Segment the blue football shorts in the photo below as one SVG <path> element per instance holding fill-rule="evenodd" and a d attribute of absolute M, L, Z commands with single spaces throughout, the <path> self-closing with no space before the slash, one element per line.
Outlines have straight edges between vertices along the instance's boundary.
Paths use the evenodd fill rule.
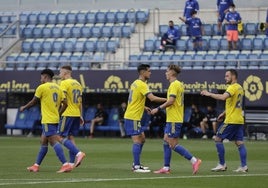
<path fill-rule="evenodd" d="M 61 119 L 59 123 L 59 127 L 58 132 L 59 130 L 59 135 L 63 137 L 72 136 L 77 136 L 79 132 L 80 124 L 80 117 L 70 117 L 64 116 L 62 117 L 61 118 Z"/>
<path fill-rule="evenodd" d="M 217 134 L 216 134 L 219 138 L 224 139 L 229 139 L 231 141 L 243 141 L 244 135 L 244 125 L 240 124 L 222 124 L 218 129 Z"/>
<path fill-rule="evenodd" d="M 141 121 L 140 121 L 125 119 L 124 124 L 125 130 L 127 135 L 129 136 L 133 136 L 142 134 L 144 131 L 144 129 L 141 124 Z"/>
<path fill-rule="evenodd" d="M 58 135 L 57 130 L 58 132 L 58 124 L 42 124 L 43 134 L 44 135 L 47 137 L 55 135 Z"/>
<path fill-rule="evenodd" d="M 168 135 L 169 138 L 178 138 L 180 136 L 182 125 L 182 123 L 176 123 L 174 122 L 170 123 L 172 122 L 167 122 L 165 126 L 165 128 L 164 133 Z"/>

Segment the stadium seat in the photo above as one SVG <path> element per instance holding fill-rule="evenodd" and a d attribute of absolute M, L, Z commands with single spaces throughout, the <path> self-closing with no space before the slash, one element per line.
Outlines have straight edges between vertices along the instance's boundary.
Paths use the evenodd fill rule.
<path fill-rule="evenodd" d="M 247 35 L 257 35 L 258 31 L 257 26 L 257 24 L 253 23 L 247 23 L 245 24 L 244 25 L 244 34 Z"/>
<path fill-rule="evenodd" d="M 112 37 L 112 28 L 113 24 L 109 23 L 107 25 L 106 23 L 103 27 L 102 25 L 101 32 L 101 36 L 104 37 L 108 38 Z"/>
<path fill-rule="evenodd" d="M 76 23 L 84 24 L 88 23 L 87 22 L 86 16 L 88 12 L 86 11 L 79 11 L 76 15 Z"/>
<path fill-rule="evenodd" d="M 51 37 L 54 38 L 61 38 L 62 36 L 62 28 L 65 26 L 62 24 L 58 24 L 54 26 L 51 31 Z"/>
<path fill-rule="evenodd" d="M 187 33 L 187 25 L 186 24 L 182 24 L 180 27 L 181 36 L 188 36 Z"/>
<path fill-rule="evenodd" d="M 259 55 L 254 53 L 250 53 L 252 54 L 248 54 L 248 59 L 250 60 L 248 64 L 248 69 L 259 69 L 259 63 L 258 58 L 259 60 Z"/>
<path fill-rule="evenodd" d="M 29 23 L 28 17 L 30 12 L 21 12 L 19 16 L 19 20 L 21 25 L 28 25 Z"/>
<path fill-rule="evenodd" d="M 53 52 L 48 58 L 49 63 L 48 64 L 48 68 L 53 69 L 51 70 L 56 70 L 58 69 L 60 64 L 59 63 L 59 58 L 61 55 L 61 53 L 59 52 Z"/>
<path fill-rule="evenodd" d="M 253 45 L 253 50 L 264 50 L 263 38 L 259 38 L 257 37 L 252 39 L 254 40 L 252 41 Z"/>
<path fill-rule="evenodd" d="M 182 60 L 181 64 L 182 62 L 182 68 L 185 69 L 192 69 L 193 64 L 192 57 L 193 59 L 192 55 L 188 54 L 183 54 L 182 57 L 181 61 Z"/>
<path fill-rule="evenodd" d="M 241 69 L 248 69 L 248 66 L 249 62 L 247 61 L 243 61 L 248 59 L 248 54 L 251 52 L 245 53 L 242 52 L 237 55 L 238 64 L 238 68 Z"/>
<path fill-rule="evenodd" d="M 1 15 L 0 18 L 0 23 L 3 24 L 7 24 L 12 23 L 11 18 L 11 16 L 5 15 Z"/>
<path fill-rule="evenodd" d="M 127 22 L 130 23 L 136 23 L 136 13 L 135 9 L 129 9 L 126 14 Z"/>
<path fill-rule="evenodd" d="M 62 38 L 57 38 L 59 39 L 55 39 L 52 45 L 52 51 L 55 52 L 62 52 L 63 50 L 63 45 L 64 39 Z"/>
<path fill-rule="evenodd" d="M 240 44 L 241 42 L 241 50 L 252 50 L 252 40 L 249 38 L 242 38 Z"/>
<path fill-rule="evenodd" d="M 204 32 L 204 36 L 212 36 L 213 34 L 212 25 L 210 24 L 203 24 Z"/>
<path fill-rule="evenodd" d="M 122 32 L 122 37 L 126 38 L 130 38 L 132 33 L 132 29 L 130 25 L 128 24 L 124 24 L 126 25 L 123 25 L 121 30 Z"/>
<path fill-rule="evenodd" d="M 38 25 L 33 28 L 32 33 L 33 38 L 42 38 L 43 36 L 42 37 L 44 25 Z"/>
<path fill-rule="evenodd" d="M 33 33 L 33 27 L 34 29 L 35 25 L 27 25 L 24 29 L 23 27 L 22 34 L 22 38 L 33 38 L 32 31 Z"/>
<path fill-rule="evenodd" d="M 181 62 L 182 54 L 180 54 L 176 53 L 172 55 L 171 58 L 173 64 L 181 65 L 180 62 Z"/>
<path fill-rule="evenodd" d="M 74 44 L 74 48 L 73 51 L 76 52 L 84 52 L 85 50 L 85 45 L 86 39 L 84 38 L 79 38 L 79 40 L 78 38 Z"/>
<path fill-rule="evenodd" d="M 212 30 L 213 36 L 217 36 L 219 33 L 218 29 L 218 25 L 216 24 L 212 24 L 211 28 L 212 26 Z M 221 32 L 222 35 L 225 33 Z"/>
<path fill-rule="evenodd" d="M 122 36 L 122 25 L 121 24 L 117 24 L 113 26 L 112 29 L 112 33 L 113 37 L 117 37 L 121 38 Z"/>
<path fill-rule="evenodd" d="M 155 50 L 155 40 L 153 39 L 148 39 L 144 41 L 144 47 L 143 51 L 146 52 L 154 52 Z"/>
<path fill-rule="evenodd" d="M 81 52 L 75 52 L 71 55 L 70 60 L 70 65 L 71 65 L 73 70 L 78 70 L 80 66 L 81 62 L 77 62 L 80 61 L 82 58 L 83 53 Z"/>
<path fill-rule="evenodd" d="M 53 12 L 49 12 L 47 16 L 47 20 L 48 24 L 57 24 L 57 16 L 58 12 L 56 11 L 51 11 Z"/>
<path fill-rule="evenodd" d="M 194 54 L 193 57 L 194 62 L 193 63 L 193 69 L 203 69 L 204 63 L 203 59 L 204 61 L 204 56 L 201 54 Z"/>
<path fill-rule="evenodd" d="M 76 24 L 77 23 L 77 19 L 76 19 L 79 12 L 77 11 L 71 11 L 67 13 L 66 18 L 66 23 L 71 24 Z"/>
<path fill-rule="evenodd" d="M 24 70 L 26 66 L 27 63 L 26 63 L 28 55 L 28 53 L 22 53 L 18 54 L 18 55 L 16 59 L 17 63 L 16 64 L 16 70 Z"/>
<path fill-rule="evenodd" d="M 122 10 L 118 10 L 115 15 L 116 17 L 116 23 L 126 23 L 127 22 L 126 13 L 128 11 L 124 10 L 120 9 Z"/>
<path fill-rule="evenodd" d="M 48 63 L 47 65 L 46 61 L 47 62 L 50 55 L 50 53 L 44 52 L 40 54 L 37 58 L 36 66 L 36 70 L 42 70 L 46 68 L 47 68 Z"/>
<path fill-rule="evenodd" d="M 137 23 L 141 23 L 143 24 L 147 23 L 148 19 L 149 19 L 149 15 L 150 13 L 148 9 L 144 10 L 146 9 L 140 9 L 136 11 L 136 21 Z"/>
<path fill-rule="evenodd" d="M 148 61 L 151 55 L 151 52 L 142 52 L 144 53 L 140 54 L 138 59 L 140 62 L 141 63 L 147 64 L 150 62 Z"/>
<path fill-rule="evenodd" d="M 71 29 L 71 37 L 76 38 L 78 38 L 82 36 L 82 31 L 81 33 L 82 27 L 85 25 L 81 24 L 75 24 Z"/>
<path fill-rule="evenodd" d="M 210 61 L 210 60 L 214 60 L 214 56 L 215 58 L 214 54 L 205 54 L 204 57 L 204 63 L 203 68 L 209 70 L 214 69 L 215 63 L 214 61 Z"/>
<path fill-rule="evenodd" d="M 27 39 L 23 41 L 22 40 L 22 45 L 21 46 L 22 52 L 24 52 L 31 53 L 32 51 L 32 44 L 34 40 L 35 39 Z"/>
<path fill-rule="evenodd" d="M 116 17 L 116 10 L 109 10 L 106 14 L 106 23 L 113 23 L 113 24 L 117 22 Z"/>
<path fill-rule="evenodd" d="M 225 38 L 221 38 L 219 41 L 220 45 L 220 50 L 228 50 L 229 49 L 228 44 L 228 42 Z"/>
<path fill-rule="evenodd" d="M 160 61 L 161 59 L 160 65 L 161 65 L 160 69 L 162 69 L 166 70 L 168 66 L 168 65 L 173 64 L 170 60 L 171 60 L 174 53 L 172 52 L 166 52 L 160 56 Z"/>
<path fill-rule="evenodd" d="M 66 24 L 62 29 L 62 35 L 60 35 L 64 38 L 67 38 L 72 37 L 72 33 L 71 32 L 73 25 L 74 24 Z"/>
<path fill-rule="evenodd" d="M 44 25 L 48 23 L 48 12 L 40 12 L 37 16 L 37 23 L 39 24 L 43 24 Z"/>
<path fill-rule="evenodd" d="M 260 53 L 259 59 L 263 61 L 260 61 L 259 67 L 260 69 L 264 69 L 267 70 L 268 68 L 268 53 L 262 53 L 261 55 Z"/>
<path fill-rule="evenodd" d="M 129 56 L 128 68 L 131 69 L 137 69 L 137 66 L 140 64 L 138 59 L 139 57 L 139 55 L 134 54 Z"/>
<path fill-rule="evenodd" d="M 103 36 L 101 36 L 102 33 L 101 32 L 103 24 L 96 24 L 92 27 L 91 28 L 91 37 L 99 38 Z"/>
<path fill-rule="evenodd" d="M 187 51 L 193 51 L 194 49 L 193 43 L 192 39 L 189 39 L 186 41 Z"/>
<path fill-rule="evenodd" d="M 162 36 L 167 32 L 169 26 L 167 25 L 159 25 L 159 36 L 163 37 Z"/>
<path fill-rule="evenodd" d="M 76 38 L 69 38 L 65 40 L 64 39 L 63 46 L 63 51 L 66 52 L 73 52 L 74 50 L 74 45 L 76 42 Z"/>
<path fill-rule="evenodd" d="M 28 70 L 35 70 L 36 66 L 36 62 L 39 56 L 39 53 L 32 53 L 28 55 L 27 60 L 28 62 L 25 69 Z"/>
<path fill-rule="evenodd" d="M 62 11 L 58 13 L 57 12 L 56 19 L 56 23 L 59 24 L 66 24 L 67 22 L 67 18 L 66 17 L 68 12 L 66 11 Z"/>
<path fill-rule="evenodd" d="M 54 40 L 53 38 L 50 38 L 46 39 L 46 40 L 42 42 L 42 52 L 52 52 L 52 48 Z"/>
<path fill-rule="evenodd" d="M 264 46 L 264 50 L 267 50 L 268 48 L 268 38 L 264 38 L 263 44 Z"/>
<path fill-rule="evenodd" d="M 90 38 L 92 36 L 91 33 L 91 27 L 93 27 L 93 24 L 88 24 L 84 25 L 81 29 L 81 37 L 86 38 Z"/>
<path fill-rule="evenodd" d="M 214 50 L 218 51 L 220 48 L 219 49 L 220 45 L 219 40 L 216 38 L 211 38 L 209 41 L 209 50 L 211 50 L 216 51 Z"/>
<path fill-rule="evenodd" d="M 218 69 L 225 69 L 225 64 L 227 63 L 223 60 L 225 60 L 225 56 L 227 55 L 220 53 L 216 54 L 215 55 L 215 60 L 217 60 L 215 63 L 215 67 L 213 68 Z"/>
<path fill-rule="evenodd" d="M 99 52 L 107 52 L 107 41 L 102 39 L 103 40 L 97 40 L 96 43 L 96 51 Z"/>
<path fill-rule="evenodd" d="M 238 55 L 229 53 L 225 55 L 227 56 L 225 57 L 228 61 L 226 63 L 226 67 L 224 68 L 229 69 L 236 69 L 237 67 L 237 63 L 236 58 L 237 60 L 237 56 Z"/>
<path fill-rule="evenodd" d="M 49 25 L 45 25 L 47 26 L 43 28 L 42 33 L 42 37 L 45 38 L 51 38 L 52 36 L 52 28 L 55 26 L 52 24 L 47 24 Z"/>
<path fill-rule="evenodd" d="M 161 57 L 160 55 L 156 54 L 151 54 L 149 57 L 150 63 L 149 63 L 151 67 L 151 69 L 159 69 L 160 66 L 161 68 L 161 62 L 159 61 Z"/>
<path fill-rule="evenodd" d="M 85 41 L 85 51 L 88 52 L 95 52 L 96 50 L 96 40 L 94 39 L 87 39 L 89 40 Z"/>
<path fill-rule="evenodd" d="M 106 46 L 108 52 L 115 53 L 117 49 L 117 41 L 116 41 L 112 39 L 111 39 L 107 41 Z"/>
<path fill-rule="evenodd" d="M 182 39 L 178 39 L 176 42 L 176 49 L 179 51 L 183 51 L 187 50 L 186 40 Z"/>
<path fill-rule="evenodd" d="M 98 11 L 93 11 L 93 10 L 89 12 L 86 14 L 86 23 L 88 23 L 95 24 L 96 22 L 96 12 Z"/>
<path fill-rule="evenodd" d="M 39 12 L 31 12 L 30 14 L 29 12 L 28 19 L 28 24 L 30 24 L 34 25 L 38 24 L 38 18 Z"/>
<path fill-rule="evenodd" d="M 40 52 L 38 53 L 42 52 L 42 49 L 43 39 L 35 39 L 32 43 L 32 52 Z"/>
<path fill-rule="evenodd" d="M 102 10 L 98 10 L 100 11 L 96 12 L 96 23 L 101 23 L 105 24 L 107 20 L 106 17 L 106 12 L 108 11 Z"/>
<path fill-rule="evenodd" d="M 70 52 L 64 52 L 60 55 L 59 59 L 61 62 L 60 61 L 59 66 L 62 66 L 70 64 L 70 59 L 72 55 L 72 53 Z"/>

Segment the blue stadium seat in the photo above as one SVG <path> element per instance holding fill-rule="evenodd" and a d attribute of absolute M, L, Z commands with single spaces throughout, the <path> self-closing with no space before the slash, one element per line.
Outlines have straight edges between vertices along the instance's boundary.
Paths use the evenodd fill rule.
<path fill-rule="evenodd" d="M 205 59 L 204 66 L 203 64 L 204 69 L 211 70 L 209 69 L 214 69 L 215 63 L 214 61 L 210 61 L 210 60 L 214 60 L 215 55 L 213 54 L 205 54 L 204 57 L 204 61 Z"/>
<path fill-rule="evenodd" d="M 19 20 L 21 25 L 28 25 L 29 24 L 29 20 L 28 17 L 30 12 L 21 12 L 19 16 Z"/>
<path fill-rule="evenodd" d="M 136 11 L 133 9 L 129 9 L 126 14 L 127 22 L 130 23 L 136 23 Z"/>
<path fill-rule="evenodd" d="M 32 35 L 33 29 L 35 26 L 36 25 L 28 25 L 24 28 L 23 28 L 22 32 L 21 36 L 22 34 L 22 38 L 33 38 L 33 33 Z"/>
<path fill-rule="evenodd" d="M 167 32 L 169 26 L 167 25 L 159 25 L 159 35 L 162 36 Z"/>
<path fill-rule="evenodd" d="M 99 52 L 107 52 L 107 41 L 105 40 L 97 40 L 96 43 L 96 51 Z"/>
<path fill-rule="evenodd" d="M 182 57 L 181 61 L 182 60 L 181 64 L 182 62 L 182 68 L 185 69 L 192 69 L 193 64 L 192 57 L 193 59 L 192 55 L 188 54 L 183 54 Z M 187 61 L 184 61 L 185 60 Z"/>
<path fill-rule="evenodd" d="M 96 40 L 94 39 L 87 39 L 89 40 L 85 41 L 85 51 L 88 52 L 95 52 L 96 50 Z"/>
<path fill-rule="evenodd" d="M 0 18 L 0 23 L 3 24 L 3 23 L 8 24 L 12 22 L 11 20 L 11 16 L 5 15 L 1 15 Z"/>
<path fill-rule="evenodd" d="M 31 12 L 30 14 L 29 12 L 28 19 L 28 24 L 34 24 L 32 25 L 38 24 L 38 18 L 39 12 Z"/>
<path fill-rule="evenodd" d="M 201 54 L 194 54 L 193 57 L 194 62 L 193 63 L 193 69 L 203 69 L 204 63 L 203 59 L 204 61 L 204 56 Z"/>
<path fill-rule="evenodd" d="M 121 30 L 122 32 L 122 37 L 126 38 L 130 38 L 132 33 L 132 29 L 130 25 L 131 24 L 126 24 L 124 25 L 123 25 Z"/>
<path fill-rule="evenodd" d="M 139 55 L 133 54 L 129 56 L 129 60 L 128 67 L 130 69 L 137 69 L 137 67 L 140 63 L 139 62 Z"/>
<path fill-rule="evenodd" d="M 140 9 L 136 11 L 136 22 L 139 23 L 143 23 L 143 24 L 147 23 L 148 19 L 149 19 L 149 15 L 150 13 L 148 9 L 144 10 L 146 9 Z"/>
<path fill-rule="evenodd" d="M 82 24 L 75 24 L 71 29 L 71 37 L 76 38 L 82 37 L 82 29 L 84 25 Z"/>
<path fill-rule="evenodd" d="M 209 50 L 213 50 L 216 51 L 214 50 L 218 51 L 220 48 L 219 49 L 220 45 L 219 40 L 216 38 L 211 38 L 209 41 Z"/>
<path fill-rule="evenodd" d="M 79 38 L 74 44 L 74 52 L 84 52 L 85 50 L 85 45 L 86 39 L 84 38 Z"/>
<path fill-rule="evenodd" d="M 86 16 L 88 12 L 86 11 L 79 11 L 76 16 L 76 23 L 84 24 L 88 23 L 87 22 Z"/>
<path fill-rule="evenodd" d="M 103 27 L 102 25 L 101 32 L 101 36 L 104 37 L 108 38 L 112 37 L 112 28 L 113 24 L 109 23 L 107 25 L 106 23 Z"/>
<path fill-rule="evenodd" d="M 176 42 L 176 49 L 180 51 L 184 51 L 187 50 L 186 40 L 182 39 L 178 39 Z"/>
<path fill-rule="evenodd" d="M 122 25 L 118 24 L 117 24 L 113 26 L 112 29 L 112 33 L 113 37 L 117 37 L 121 38 L 122 36 Z"/>
<path fill-rule="evenodd" d="M 91 33 L 91 27 L 93 27 L 93 25 L 91 24 L 88 24 L 84 25 L 81 29 L 81 37 L 86 38 L 90 38 L 92 36 Z"/>
<path fill-rule="evenodd" d="M 139 63 L 149 64 L 148 60 L 150 59 L 151 53 L 149 52 L 143 52 L 143 53 L 139 55 L 138 60 L 141 62 Z"/>
<path fill-rule="evenodd" d="M 244 31 L 245 35 L 257 35 L 258 31 L 257 24 L 253 23 L 248 23 L 244 24 Z"/>
<path fill-rule="evenodd" d="M 66 11 L 62 11 L 58 13 L 57 12 L 56 19 L 56 23 L 59 24 L 66 24 L 67 22 L 67 18 L 66 17 L 68 12 Z"/>
<path fill-rule="evenodd" d="M 209 38 L 203 37 L 202 40 L 202 51 L 205 51 L 209 50 Z"/>
<path fill-rule="evenodd" d="M 161 67 L 161 62 L 159 61 L 161 56 L 157 54 L 152 54 L 149 56 L 149 60 L 152 62 L 149 63 L 151 67 L 151 69 L 159 69 L 160 65 Z"/>
<path fill-rule="evenodd" d="M 96 11 L 91 11 L 87 13 L 86 16 L 86 23 L 88 23 L 95 24 L 96 22 Z"/>
<path fill-rule="evenodd" d="M 193 43 L 192 39 L 189 39 L 186 41 L 187 51 L 193 51 L 194 49 Z"/>
<path fill-rule="evenodd" d="M 42 53 L 37 57 L 36 70 L 42 70 L 46 68 L 47 68 L 48 63 L 47 65 L 46 61 L 47 62 L 50 55 L 50 53 L 44 52 Z"/>
<path fill-rule="evenodd" d="M 237 63 L 236 58 L 237 60 L 237 55 L 235 54 L 230 53 L 226 54 L 226 57 L 225 57 L 228 61 L 226 63 L 226 67 L 224 68 L 229 69 L 236 69 L 237 67 Z"/>
<path fill-rule="evenodd" d="M 47 16 L 47 23 L 50 24 L 57 24 L 57 14 L 60 12 L 54 11 L 50 12 L 49 12 Z"/>
<path fill-rule="evenodd" d="M 46 40 L 42 42 L 42 52 L 52 52 L 52 48 L 54 40 L 53 38 L 50 38 L 46 39 Z"/>
<path fill-rule="evenodd" d="M 55 52 L 62 52 L 63 50 L 63 45 L 64 39 L 62 38 L 57 38 L 59 39 L 55 39 L 52 45 L 52 51 Z"/>
<path fill-rule="evenodd" d="M 92 120 L 95 116 L 95 114 L 97 110 L 95 107 L 88 107 L 88 108 L 84 110 L 84 119 L 87 123 L 86 122 L 84 126 L 80 126 L 80 130 L 85 130 L 83 131 L 88 130 L 90 129 L 90 127 L 91 124 L 89 120 Z"/>
<path fill-rule="evenodd" d="M 26 63 L 24 63 L 28 60 L 27 59 L 29 53 L 22 53 L 18 54 L 18 55 L 16 59 L 17 62 L 16 67 L 17 70 L 24 70 L 26 66 Z"/>
<path fill-rule="evenodd" d="M 210 24 L 203 24 L 204 32 L 204 36 L 212 36 L 213 34 L 212 25 Z"/>
<path fill-rule="evenodd" d="M 77 11 L 71 11 L 67 13 L 66 18 L 66 23 L 71 24 L 76 24 L 77 22 L 77 16 L 79 12 Z"/>
<path fill-rule="evenodd" d="M 221 38 L 219 42 L 220 44 L 220 50 L 228 50 L 228 42 L 225 38 Z"/>
<path fill-rule="evenodd" d="M 218 34 L 218 28 L 217 24 L 212 24 L 212 28 L 213 36 L 217 36 Z M 222 33 L 223 35 L 223 32 Z"/>
<path fill-rule="evenodd" d="M 40 12 L 37 16 L 37 23 L 39 24 L 43 24 L 44 25 L 48 23 L 48 12 Z"/>
<path fill-rule="evenodd" d="M 32 43 L 32 52 L 40 52 L 38 53 L 42 52 L 42 49 L 43 39 L 35 39 Z"/>
<path fill-rule="evenodd" d="M 215 54 L 215 60 L 217 60 L 215 63 L 215 69 L 224 69 L 225 67 L 226 62 L 224 61 L 226 58 L 225 59 L 226 55 L 225 54 L 219 53 L 217 54 Z"/>
<path fill-rule="evenodd" d="M 43 31 L 44 25 L 37 25 L 37 26 L 33 28 L 32 33 L 33 38 L 42 38 L 43 37 L 42 33 L 43 35 Z"/>
<path fill-rule="evenodd" d="M 159 39 L 155 40 L 155 42 L 154 49 L 157 50 L 158 50 L 161 44 L 161 43 L 160 39 Z"/>
<path fill-rule="evenodd" d="M 97 38 L 103 37 L 101 35 L 102 33 L 101 32 L 103 25 L 104 24 L 96 24 L 92 27 L 91 28 L 91 36 Z"/>
<path fill-rule="evenodd" d="M 187 36 L 187 25 L 186 24 L 182 24 L 180 27 L 181 36 Z"/>
<path fill-rule="evenodd" d="M 155 50 L 155 40 L 153 39 L 148 39 L 144 41 L 144 47 L 143 51 L 146 52 L 154 52 Z"/>
<path fill-rule="evenodd" d="M 175 64 L 180 65 L 181 60 L 182 56 L 182 54 L 178 54 L 176 53 L 171 56 L 171 60 L 173 60 L 173 62 L 171 63 Z"/>
<path fill-rule="evenodd" d="M 259 60 L 259 54 L 255 53 L 257 54 L 254 53 L 250 53 L 252 54 L 248 54 L 248 59 L 250 60 L 248 64 L 248 69 L 259 69 L 259 63 L 258 58 Z"/>
<path fill-rule="evenodd" d="M 111 108 L 109 111 L 108 122 L 107 122 L 109 129 L 109 131 L 120 131 L 118 117 L 118 108 Z"/>
<path fill-rule="evenodd" d="M 165 54 L 162 54 L 160 57 L 161 63 L 160 61 L 161 65 L 160 63 L 161 67 L 159 68 L 166 70 L 168 66 L 169 65 L 174 63 L 170 62 L 171 58 L 172 60 L 172 55 L 175 53 L 169 52 L 171 53 L 165 52 Z"/>
<path fill-rule="evenodd" d="M 252 39 L 254 40 L 252 41 L 253 45 L 253 50 L 264 50 L 264 46 L 263 42 L 264 42 L 263 38 L 259 38 L 257 37 Z"/>
<path fill-rule="evenodd" d="M 262 53 L 261 55 L 260 53 L 259 59 L 261 59 L 262 60 L 259 65 L 259 68 L 262 69 L 266 69 L 267 71 L 268 67 L 268 53 Z"/>
<path fill-rule="evenodd" d="M 1 33 L 9 26 L 7 24 L 0 24 L 0 33 Z M 21 28 L 22 31 L 24 28 Z M 22 34 L 21 35 L 22 37 Z"/>
<path fill-rule="evenodd" d="M 22 40 L 22 45 L 21 46 L 22 52 L 24 52 L 31 53 L 32 51 L 32 44 L 34 40 L 35 39 L 27 39 L 23 41 Z"/>
<path fill-rule="evenodd" d="M 71 63 L 69 64 L 71 65 L 73 70 L 78 70 L 78 67 L 79 69 L 81 63 L 77 61 L 83 60 L 82 59 L 82 57 L 83 53 L 81 52 L 75 52 L 71 55 L 70 60 Z"/>
<path fill-rule="evenodd" d="M 63 46 L 63 51 L 66 52 L 73 52 L 74 50 L 74 45 L 76 41 L 76 38 L 69 38 L 65 40 L 64 39 Z"/>
<path fill-rule="evenodd" d="M 116 23 L 117 22 L 116 17 L 116 10 L 109 10 L 106 14 L 106 23 Z"/>
<path fill-rule="evenodd" d="M 62 36 L 62 28 L 65 26 L 62 24 L 58 24 L 56 25 L 52 28 L 51 33 L 52 38 L 61 38 Z"/>
<path fill-rule="evenodd" d="M 268 38 L 266 38 L 268 37 L 264 38 L 263 44 L 264 46 L 264 50 L 267 50 L 268 48 Z"/>
<path fill-rule="evenodd" d="M 47 24 L 49 25 L 45 25 L 47 26 L 43 28 L 42 33 L 43 38 L 51 38 L 52 36 L 52 28 L 55 26 L 51 24 Z"/>
<path fill-rule="evenodd" d="M 59 66 L 60 65 L 58 61 L 59 61 L 59 56 L 60 58 L 61 54 L 60 52 L 53 52 L 48 58 L 49 63 L 48 64 L 48 68 L 52 69 L 53 70 L 57 70 Z"/>
<path fill-rule="evenodd" d="M 25 69 L 28 70 L 35 70 L 37 62 L 36 64 L 36 62 L 39 56 L 39 53 L 32 53 L 28 55 L 27 60 L 28 62 Z"/>
<path fill-rule="evenodd" d="M 111 39 L 107 41 L 106 47 L 108 52 L 115 53 L 117 49 L 117 41 L 116 41 L 112 39 Z"/>
<path fill-rule="evenodd" d="M 248 69 L 248 66 L 249 62 L 247 61 L 243 61 L 248 59 L 248 55 L 249 51 L 248 53 L 244 53 L 242 52 L 237 55 L 238 64 L 238 68 L 241 69 Z"/>
<path fill-rule="evenodd" d="M 19 54 L 17 53 L 13 53 L 11 54 L 6 57 L 6 62 L 7 60 L 5 70 L 14 70 L 16 65 L 16 60 Z"/>
<path fill-rule="evenodd" d="M 116 23 L 126 23 L 127 21 L 126 14 L 126 10 L 121 10 L 123 9 L 117 11 L 115 17 L 116 15 Z"/>
<path fill-rule="evenodd" d="M 70 52 L 64 52 L 60 55 L 59 59 L 61 62 L 60 61 L 59 66 L 62 66 L 70 64 L 69 62 L 72 55 L 72 53 Z"/>
<path fill-rule="evenodd" d="M 241 50 L 252 50 L 252 40 L 249 38 L 242 38 L 240 44 L 241 42 Z"/>
<path fill-rule="evenodd" d="M 62 35 L 60 35 L 64 38 L 67 38 L 72 37 L 71 28 L 72 30 L 73 24 L 66 24 L 62 29 Z"/>
<path fill-rule="evenodd" d="M 101 23 L 105 24 L 107 20 L 106 17 L 106 11 L 104 10 L 98 10 L 100 11 L 96 12 L 96 23 Z"/>

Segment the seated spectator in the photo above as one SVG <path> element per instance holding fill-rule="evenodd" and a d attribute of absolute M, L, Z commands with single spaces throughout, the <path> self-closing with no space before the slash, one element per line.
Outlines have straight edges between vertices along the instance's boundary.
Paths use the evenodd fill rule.
<path fill-rule="evenodd" d="M 190 119 L 188 124 L 186 125 L 188 126 L 187 129 L 189 130 L 187 134 L 187 136 L 194 137 L 198 137 L 202 135 L 202 131 L 200 126 L 200 122 L 202 121 L 205 116 L 203 112 L 201 111 L 200 110 L 197 105 L 193 104 L 192 105 L 192 110 Z"/>
<path fill-rule="evenodd" d="M 179 34 L 179 30 L 178 29 L 174 27 L 174 24 L 172 20 L 170 21 L 169 22 L 169 27 L 167 31 L 161 38 L 161 44 L 159 48 L 160 51 L 164 51 L 169 47 L 173 47 L 174 52 L 176 48 L 176 41 L 180 38 Z"/>
<path fill-rule="evenodd" d="M 90 130 L 90 134 L 89 137 L 92 138 L 93 138 L 94 135 L 94 131 L 95 125 L 103 125 L 107 118 L 107 114 L 104 110 L 103 106 L 100 102 L 98 105 L 97 103 L 97 110 L 94 117 L 90 122 L 91 122 Z"/>
<path fill-rule="evenodd" d="M 161 110 L 156 113 L 157 114 L 151 115 L 151 117 L 149 123 L 149 137 L 151 138 L 155 137 L 159 137 L 162 138 L 164 134 L 164 129 L 166 121 L 166 115 L 164 111 L 162 110 Z M 155 133 L 154 127 L 157 127 L 157 136 Z"/>
<path fill-rule="evenodd" d="M 211 106 L 207 106 L 207 114 L 206 112 L 205 116 L 201 122 L 200 121 L 200 126 L 202 130 L 203 135 L 202 137 L 203 139 L 207 139 L 208 137 L 208 133 L 212 131 L 213 133 L 213 138 L 212 136 L 213 140 L 216 134 L 217 126 L 217 113 L 213 107 Z"/>
<path fill-rule="evenodd" d="M 201 20 L 199 19 L 201 18 L 196 17 L 197 11 L 193 11 L 191 14 L 191 17 L 187 19 L 185 19 L 181 17 L 179 19 L 187 24 L 189 28 L 190 32 L 190 36 L 192 40 L 193 44 L 193 47 L 195 51 L 202 50 L 202 36 L 204 32 Z"/>
<path fill-rule="evenodd" d="M 119 108 L 118 109 L 118 118 L 120 130 L 121 136 L 121 138 L 125 138 L 126 136 L 124 126 L 124 116 L 126 109 L 127 105 L 126 102 L 122 102 Z"/>

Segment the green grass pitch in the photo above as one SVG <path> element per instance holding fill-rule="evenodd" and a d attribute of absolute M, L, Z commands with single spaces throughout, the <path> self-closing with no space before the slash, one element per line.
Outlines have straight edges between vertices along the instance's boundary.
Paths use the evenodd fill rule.
<path fill-rule="evenodd" d="M 31 173 L 26 170 L 26 167 L 32 165 L 35 160 L 39 147 L 39 138 L 11 137 L 0 137 L 0 187 L 21 188 L 27 187 L 50 188 L 54 187 L 75 188 L 93 187 L 102 188 L 153 188 L 157 187 L 206 188 L 212 187 L 221 188 L 245 188 L 249 187 L 260 188 L 264 188 L 268 187 L 268 164 L 267 160 L 268 152 L 268 141 L 246 141 L 246 145 L 248 152 L 248 162 L 249 172 L 245 174 L 232 172 L 239 166 L 239 156 L 236 148 L 234 144 L 230 142 L 225 144 L 226 154 L 226 158 L 228 169 L 226 172 L 212 172 L 209 170 L 217 165 L 217 155 L 213 140 L 181 140 L 180 143 L 197 157 L 201 158 L 203 162 L 197 175 L 192 175 L 192 168 L 189 162 L 173 151 L 171 166 L 173 172 L 168 175 L 159 175 L 151 173 L 140 174 L 131 172 L 132 157 L 131 153 L 132 143 L 130 139 L 110 138 L 99 138 L 91 139 L 77 138 L 76 143 L 87 155 L 85 159 L 80 166 L 69 173 L 57 174 L 56 172 L 61 165 L 56 156 L 53 149 L 49 146 L 49 151 L 38 173 Z M 163 156 L 161 139 L 147 139 L 143 149 L 141 159 L 143 164 L 150 167 L 151 170 L 156 170 L 162 167 Z M 65 156 L 68 158 L 67 151 Z"/>

